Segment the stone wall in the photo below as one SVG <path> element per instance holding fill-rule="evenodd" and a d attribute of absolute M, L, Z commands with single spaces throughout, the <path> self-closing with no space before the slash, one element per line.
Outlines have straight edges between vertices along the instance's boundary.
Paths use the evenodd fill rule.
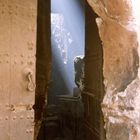
<path fill-rule="evenodd" d="M 101 109 L 101 102 L 104 96 L 103 85 L 103 73 L 102 69 L 103 65 L 103 54 L 102 43 L 100 39 L 97 25 L 95 20 L 97 17 L 97 15 L 92 9 L 86 1 L 85 5 L 86 9 L 86 16 L 85 23 L 86 21 L 85 32 L 85 59 L 84 57 L 85 63 L 85 71 L 84 76 L 85 74 L 84 83 L 84 90 L 82 93 L 82 97 L 84 105 L 85 114 L 84 115 L 85 140 L 104 140 L 103 118 L 103 117 Z"/>
<path fill-rule="evenodd" d="M 102 110 L 104 114 L 105 127 L 106 131 L 106 140 L 140 140 L 140 92 L 139 94 L 140 89 L 139 68 L 139 27 L 139 15 L 140 11 L 138 7 L 139 7 L 140 3 L 138 0 L 134 1 L 130 0 L 88 0 L 89 4 L 91 5 L 93 9 L 99 16 L 96 20 L 98 26 L 100 37 L 102 41 L 103 47 L 103 60 L 104 58 L 103 70 L 105 90 L 105 96 L 102 103 Z"/>

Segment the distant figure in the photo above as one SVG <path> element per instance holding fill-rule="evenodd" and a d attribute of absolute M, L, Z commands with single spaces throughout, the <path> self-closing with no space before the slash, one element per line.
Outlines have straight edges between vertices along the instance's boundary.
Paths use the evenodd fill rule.
<path fill-rule="evenodd" d="M 84 89 L 84 67 L 85 63 L 84 60 L 84 56 L 76 56 L 74 60 L 75 75 L 75 82 L 78 87 L 81 91 Z"/>

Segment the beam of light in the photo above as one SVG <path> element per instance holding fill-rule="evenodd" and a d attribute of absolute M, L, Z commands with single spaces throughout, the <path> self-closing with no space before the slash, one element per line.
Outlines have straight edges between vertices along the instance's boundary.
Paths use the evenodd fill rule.
<path fill-rule="evenodd" d="M 52 13 L 51 16 L 51 28 L 53 39 L 56 44 L 58 49 L 59 49 L 61 57 L 63 60 L 64 64 L 67 64 L 68 56 L 68 49 L 69 45 L 73 42 L 72 37 L 70 33 L 71 32 L 66 31 L 68 30 L 64 28 L 64 19 L 63 15 L 59 14 L 56 14 Z"/>
<path fill-rule="evenodd" d="M 53 59 L 53 63 L 55 63 L 55 66 L 53 66 L 53 72 L 58 71 L 59 71 L 59 76 L 61 76 L 66 85 L 66 89 L 67 88 L 69 93 L 67 94 L 72 94 L 73 92 L 74 87 L 76 87 L 74 80 L 74 59 L 75 57 L 80 55 L 84 55 L 84 47 L 85 41 L 84 43 L 85 37 L 84 38 L 85 28 L 85 24 L 84 7 L 82 6 L 84 2 L 84 0 L 51 0 L 51 22 L 52 28 L 51 26 L 52 36 L 52 47 Z M 55 82 L 60 82 L 61 84 L 61 81 L 57 81 Z"/>

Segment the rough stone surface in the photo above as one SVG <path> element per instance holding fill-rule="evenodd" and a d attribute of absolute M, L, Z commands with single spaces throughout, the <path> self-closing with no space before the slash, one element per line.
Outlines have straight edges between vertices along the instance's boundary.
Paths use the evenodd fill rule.
<path fill-rule="evenodd" d="M 139 19 L 140 15 L 140 11 L 138 7 L 140 3 L 138 0 L 132 1 L 134 0 L 88 0 L 89 4 L 91 5 L 93 9 L 99 16 L 96 20 L 99 29 L 99 33 L 102 41 L 103 46 L 104 62 L 103 68 L 105 91 L 106 93 L 102 105 L 102 110 L 104 114 L 105 127 L 106 131 L 106 140 L 140 140 L 140 92 L 139 59 L 139 53 L 140 33 L 139 31 L 140 27 L 140 23 Z"/>

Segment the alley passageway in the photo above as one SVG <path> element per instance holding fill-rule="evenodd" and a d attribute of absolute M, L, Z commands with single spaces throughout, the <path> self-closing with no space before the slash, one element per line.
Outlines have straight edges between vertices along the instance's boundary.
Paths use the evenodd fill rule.
<path fill-rule="evenodd" d="M 99 140 L 104 139 L 103 119 L 100 105 L 103 97 L 103 92 L 102 59 L 102 47 L 97 27 L 95 20 L 97 16 L 90 7 L 87 2 L 83 1 L 65 1 L 60 0 L 56 2 L 52 0 L 51 6 L 49 11 L 45 10 L 45 5 L 42 0 L 42 6 L 44 6 L 44 11 L 41 9 L 39 14 L 41 18 L 42 12 L 47 11 L 46 12 L 48 16 L 42 18 L 45 18 L 44 21 L 39 20 L 38 31 L 41 32 L 40 28 L 49 28 L 50 30 L 47 29 L 46 35 L 48 39 L 49 45 L 44 45 L 45 48 L 40 48 L 40 44 L 38 42 L 38 49 L 41 54 L 42 50 L 46 51 L 46 47 L 49 49 L 50 53 L 48 61 L 44 61 L 44 67 L 48 62 L 48 65 L 51 64 L 51 67 L 46 67 L 50 73 L 48 81 L 46 81 L 47 87 L 46 91 L 41 95 L 36 95 L 39 96 L 45 95 L 41 99 L 45 100 L 47 95 L 47 104 L 44 103 L 45 109 L 42 108 L 43 116 L 41 126 L 38 137 L 39 140 L 52 139 L 85 140 L 89 140 L 89 138 Z M 37 62 L 41 62 L 40 57 L 38 52 L 38 58 Z M 44 22 L 48 20 L 51 25 L 51 26 Z M 37 73 L 37 77 L 42 74 L 43 73 Z M 37 100 L 41 103 L 43 103 L 41 100 Z M 51 15 L 48 14 L 51 10 Z M 50 39 L 50 32 L 51 34 L 51 42 Z M 69 7 L 65 9 L 66 5 Z M 47 59 L 47 54 L 43 53 L 45 54 Z M 37 70 L 39 67 L 37 64 Z M 99 118 L 98 120 L 95 118 Z M 47 27 L 43 26 L 46 25 Z"/>

